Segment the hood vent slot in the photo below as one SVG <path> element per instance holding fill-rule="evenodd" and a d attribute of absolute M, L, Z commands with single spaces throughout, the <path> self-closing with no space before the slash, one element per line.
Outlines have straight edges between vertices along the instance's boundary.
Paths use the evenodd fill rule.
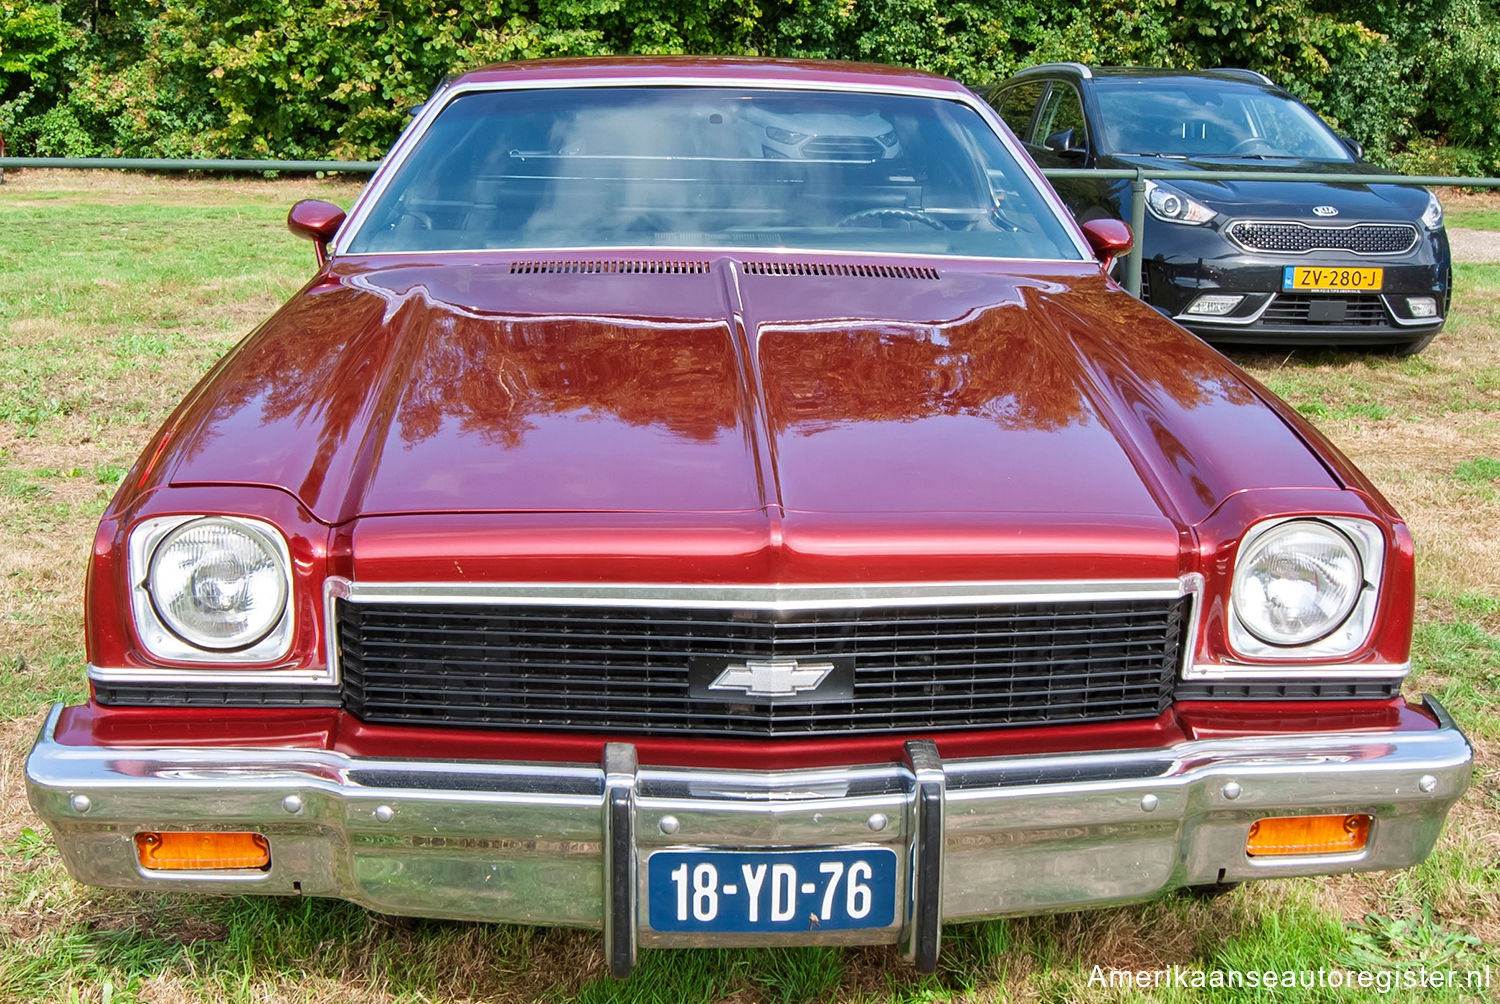
<path fill-rule="evenodd" d="M 521 261 L 511 262 L 509 274 L 649 274 L 653 275 L 676 274 L 709 274 L 710 264 L 706 261 L 680 261 L 619 259 L 615 260 L 573 260 Z"/>
<path fill-rule="evenodd" d="M 745 274 L 773 276 L 836 276 L 869 278 L 939 280 L 938 269 L 929 267 L 897 266 L 874 264 L 858 264 L 815 262 L 767 262 L 754 261 L 742 263 Z"/>

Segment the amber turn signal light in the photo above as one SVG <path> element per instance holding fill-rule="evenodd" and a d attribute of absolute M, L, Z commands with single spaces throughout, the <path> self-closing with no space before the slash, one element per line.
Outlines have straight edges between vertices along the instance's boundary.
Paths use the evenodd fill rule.
<path fill-rule="evenodd" d="M 138 858 L 142 867 L 150 870 L 237 869 L 263 869 L 270 865 L 269 841 L 262 835 L 248 832 L 143 832 L 135 835 Z"/>
<path fill-rule="evenodd" d="M 1362 814 L 1263 818 L 1251 824 L 1245 850 L 1250 857 L 1353 853 L 1362 850 L 1367 843 L 1371 816 Z"/>

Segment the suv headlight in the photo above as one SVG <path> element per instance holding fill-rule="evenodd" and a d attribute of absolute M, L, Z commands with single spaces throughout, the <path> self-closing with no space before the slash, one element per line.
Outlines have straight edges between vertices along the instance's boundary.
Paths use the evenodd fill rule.
<path fill-rule="evenodd" d="M 1252 529 L 1243 540 L 1237 557 L 1231 590 L 1230 644 L 1242 655 L 1264 657 L 1340 656 L 1352 653 L 1366 641 L 1373 625 L 1383 548 L 1380 530 L 1370 521 L 1335 517 L 1321 519 L 1303 518 L 1271 521 Z"/>
<path fill-rule="evenodd" d="M 1421 218 L 1423 225 L 1430 230 L 1436 230 L 1443 226 L 1443 210 L 1440 202 L 1434 194 L 1428 192 L 1429 200 Z"/>
<path fill-rule="evenodd" d="M 187 661 L 263 661 L 284 655 L 292 632 L 289 609 L 290 561 L 287 545 L 278 530 L 263 522 L 236 517 L 202 516 L 150 520 L 135 530 L 131 542 L 132 605 L 139 636 L 147 650 L 159 658 Z"/>
<path fill-rule="evenodd" d="M 1146 198 L 1147 206 L 1156 217 L 1168 222 L 1195 225 L 1201 225 L 1213 219 L 1216 212 L 1170 187 L 1151 180 L 1146 180 Z"/>

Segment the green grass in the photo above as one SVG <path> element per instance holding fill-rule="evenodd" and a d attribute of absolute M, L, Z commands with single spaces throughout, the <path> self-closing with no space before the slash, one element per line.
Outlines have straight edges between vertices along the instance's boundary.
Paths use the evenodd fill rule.
<path fill-rule="evenodd" d="M 285 209 L 295 198 L 314 193 L 348 205 L 353 192 L 313 184 L 187 185 L 165 182 L 29 190 L 21 173 L 0 191 L 0 527 L 0 714 L 9 812 L 0 814 L 0 1001 L 416 1001 L 905 1002 L 1023 999 L 1051 1002 L 1137 1000 L 1375 1001 L 1391 995 L 1294 989 L 1260 993 L 1167 987 L 1140 992 L 1098 986 L 1095 968 L 1193 970 L 1492 965 L 1500 980 L 1500 952 L 1476 932 L 1494 932 L 1500 915 L 1500 767 L 1482 745 L 1475 786 L 1429 861 L 1401 874 L 1245 886 L 1213 901 L 1178 895 L 1135 907 L 960 925 L 946 929 L 939 972 L 920 977 L 890 948 L 644 951 L 635 979 L 623 984 L 604 978 L 597 935 L 585 932 L 388 918 L 337 901 L 142 895 L 87 889 L 69 880 L 49 836 L 17 795 L 15 773 L 45 706 L 85 695 L 79 595 L 95 522 L 151 432 L 213 361 L 309 276 L 311 250 L 284 230 Z M 1500 742 L 1500 611 L 1492 556 L 1500 551 L 1500 343 L 1500 266 L 1461 266 L 1457 314 L 1432 349 L 1413 359 L 1348 352 L 1240 353 L 1236 359 L 1349 451 L 1407 515 L 1419 540 L 1424 617 L 1415 634 L 1413 692 L 1433 691 L 1481 744 Z M 1466 1000 L 1463 992 L 1443 992 L 1431 1000 Z"/>
<path fill-rule="evenodd" d="M 1444 209 L 1445 224 L 1450 227 L 1472 229 L 1500 229 L 1500 210 L 1480 208 Z"/>

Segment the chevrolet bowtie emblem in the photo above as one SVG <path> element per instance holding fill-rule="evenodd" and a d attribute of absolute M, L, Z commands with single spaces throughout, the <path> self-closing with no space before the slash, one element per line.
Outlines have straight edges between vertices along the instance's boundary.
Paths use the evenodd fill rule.
<path fill-rule="evenodd" d="M 747 660 L 742 663 L 730 663 L 708 686 L 711 691 L 740 691 L 751 697 L 783 697 L 817 689 L 835 668 L 834 663 L 825 661 L 803 662 L 793 659 L 771 659 L 767 660 Z"/>

